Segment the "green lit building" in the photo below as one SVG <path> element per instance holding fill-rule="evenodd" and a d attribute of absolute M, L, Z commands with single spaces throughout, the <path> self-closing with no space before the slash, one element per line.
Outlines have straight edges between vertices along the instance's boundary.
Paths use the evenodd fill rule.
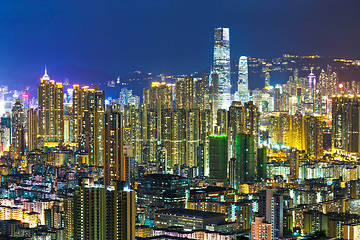
<path fill-rule="evenodd" d="M 264 148 L 259 148 L 257 151 L 257 164 L 256 166 L 257 170 L 257 180 L 261 181 L 267 178 L 267 150 L 264 146 Z"/>
<path fill-rule="evenodd" d="M 209 179 L 211 184 L 215 184 L 220 182 L 225 184 L 227 181 L 227 177 L 228 155 L 228 143 L 227 136 L 225 135 L 210 135 L 209 154 Z"/>
<path fill-rule="evenodd" d="M 255 181 L 255 165 L 254 138 L 254 134 L 238 134 L 236 137 L 236 152 L 235 183 L 237 187 L 240 184 L 251 182 Z"/>

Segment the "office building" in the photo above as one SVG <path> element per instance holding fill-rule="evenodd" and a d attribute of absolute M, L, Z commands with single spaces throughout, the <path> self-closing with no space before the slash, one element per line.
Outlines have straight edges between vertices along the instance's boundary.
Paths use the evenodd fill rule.
<path fill-rule="evenodd" d="M 214 38 L 215 39 L 214 44 L 214 59 L 213 72 L 218 74 L 218 79 L 219 87 L 218 91 L 220 99 L 219 103 L 219 108 L 228 110 L 231 104 L 230 80 L 230 43 L 229 28 L 216 28 Z"/>
<path fill-rule="evenodd" d="M 247 56 L 242 56 L 239 58 L 238 73 L 238 86 L 239 100 L 243 103 L 247 102 L 251 99 L 250 98 L 248 83 L 248 67 Z"/>

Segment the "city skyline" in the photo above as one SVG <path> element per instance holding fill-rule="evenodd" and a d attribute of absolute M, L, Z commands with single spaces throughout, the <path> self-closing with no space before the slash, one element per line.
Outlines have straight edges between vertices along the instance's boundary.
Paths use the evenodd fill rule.
<path fill-rule="evenodd" d="M 44 3 L 40 0 L 21 0 L 14 3 L 0 3 L 0 55 L 0 240 L 16 239 L 29 240 L 152 240 L 156 239 L 243 240 L 360 239 L 360 54 L 360 45 L 356 42 L 360 37 L 358 15 L 359 3 L 318 0 L 313 2 L 279 0 L 182 2 L 166 1 L 68 1 Z M 8 73 L 12 74 L 9 81 L 2 80 Z"/>

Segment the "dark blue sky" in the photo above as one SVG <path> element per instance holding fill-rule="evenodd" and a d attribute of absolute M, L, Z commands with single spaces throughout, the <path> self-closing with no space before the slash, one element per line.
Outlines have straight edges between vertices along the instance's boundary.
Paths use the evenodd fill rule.
<path fill-rule="evenodd" d="M 284 53 L 332 55 L 341 57 L 358 58 L 360 50 L 360 1 L 332 0 L 238 0 L 231 1 L 191 0 L 174 1 L 170 0 L 71 0 L 0 0 L 0 83 L 27 81 L 37 81 L 42 74 L 44 64 L 48 65 L 49 75 L 58 75 L 52 69 L 57 69 L 61 66 L 74 65 L 97 70 L 113 76 L 125 76 L 135 70 L 159 73 L 187 73 L 207 69 L 212 62 L 213 30 L 219 26 L 230 27 L 231 41 L 231 55 L 236 58 L 242 54 L 254 56 L 277 57 Z M 72 75 L 71 70 L 64 74 Z"/>

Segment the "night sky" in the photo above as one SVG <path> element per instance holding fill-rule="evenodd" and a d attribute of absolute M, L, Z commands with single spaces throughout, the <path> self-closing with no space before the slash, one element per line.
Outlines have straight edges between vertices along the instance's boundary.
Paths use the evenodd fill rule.
<path fill-rule="evenodd" d="M 44 64 L 48 66 L 50 77 L 68 77 L 75 83 L 74 76 L 78 76 L 73 71 L 80 68 L 96 71 L 109 77 L 116 76 L 126 76 L 135 70 L 157 73 L 173 74 L 186 73 L 208 69 L 212 61 L 213 33 L 216 26 L 230 27 L 231 49 L 232 58 L 237 58 L 242 54 L 259 57 L 277 57 L 285 53 L 293 53 L 302 55 L 315 54 L 351 58 L 360 58 L 360 1 L 318 0 L 244 0 L 224 1 L 198 0 L 186 1 L 160 0 L 145 1 L 131 0 L 126 1 L 118 0 L 57 0 L 5 0 L 0 2 L 0 84 L 18 84 L 24 82 L 37 84 L 43 73 Z"/>

